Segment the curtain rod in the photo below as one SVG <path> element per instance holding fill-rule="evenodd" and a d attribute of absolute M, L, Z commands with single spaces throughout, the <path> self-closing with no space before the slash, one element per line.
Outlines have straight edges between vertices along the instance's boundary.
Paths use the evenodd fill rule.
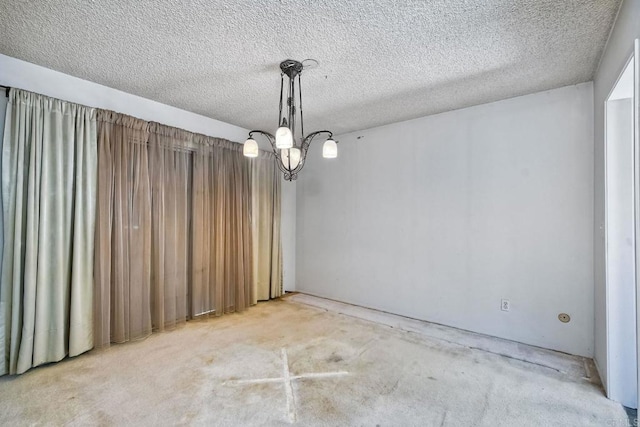
<path fill-rule="evenodd" d="M 1 85 L 0 84 L 0 88 L 4 89 L 5 91 L 6 98 L 7 97 L 9 97 L 9 92 L 11 88 L 7 86 Z"/>

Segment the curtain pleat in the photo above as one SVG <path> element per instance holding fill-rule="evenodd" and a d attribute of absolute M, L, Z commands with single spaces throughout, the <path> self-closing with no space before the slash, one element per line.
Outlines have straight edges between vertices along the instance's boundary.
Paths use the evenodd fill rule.
<path fill-rule="evenodd" d="M 0 281 L 0 314 L 3 357 L 0 361 L 0 373 L 22 373 L 32 367 L 82 353 L 92 348 L 93 253 L 96 193 L 96 165 L 97 159 L 95 110 L 25 91 L 12 89 L 7 109 L 2 158 L 2 191 L 5 239 L 2 260 L 2 275 Z"/>
<path fill-rule="evenodd" d="M 279 297 L 283 294 L 282 260 L 282 248 L 280 234 L 281 202 L 281 179 L 279 171 L 275 163 L 276 159 L 269 153 L 262 153 L 259 157 L 252 159 L 251 177 L 252 181 L 252 218 L 254 274 L 253 287 L 257 300 L 266 300 Z"/>

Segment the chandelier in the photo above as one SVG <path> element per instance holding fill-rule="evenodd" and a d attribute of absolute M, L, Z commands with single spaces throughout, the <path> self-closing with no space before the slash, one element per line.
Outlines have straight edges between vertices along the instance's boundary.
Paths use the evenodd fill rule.
<path fill-rule="evenodd" d="M 281 87 L 280 92 L 278 128 L 274 135 L 261 130 L 253 130 L 249 132 L 249 138 L 244 142 L 243 153 L 245 157 L 257 157 L 259 153 L 258 145 L 254 138 L 254 134 L 261 134 L 269 140 L 279 168 L 284 174 L 285 180 L 292 181 L 296 179 L 298 174 L 304 165 L 309 147 L 312 141 L 321 134 L 325 134 L 328 138 L 324 143 L 322 153 L 324 158 L 337 158 L 337 145 L 333 138 L 332 132 L 325 130 L 317 131 L 304 136 L 304 128 L 300 77 L 304 67 L 301 62 L 288 59 L 280 63 L 281 75 Z M 296 137 L 296 125 L 299 117 L 299 137 Z M 285 91 L 285 74 L 287 79 L 286 97 L 283 98 Z M 296 105 L 296 94 L 300 105 Z"/>

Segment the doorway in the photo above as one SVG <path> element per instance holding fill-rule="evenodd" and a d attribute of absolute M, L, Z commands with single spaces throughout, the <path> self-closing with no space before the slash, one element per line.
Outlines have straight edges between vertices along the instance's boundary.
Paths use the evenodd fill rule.
<path fill-rule="evenodd" d="M 638 370 L 636 320 L 636 283 L 640 267 L 637 262 L 638 251 L 637 242 L 637 187 L 636 182 L 638 168 L 634 138 L 634 63 L 633 57 L 628 63 L 606 101 L 605 109 L 606 167 L 606 261 L 607 317 L 607 392 L 610 399 L 617 401 L 630 408 L 637 408 L 638 394 Z"/>

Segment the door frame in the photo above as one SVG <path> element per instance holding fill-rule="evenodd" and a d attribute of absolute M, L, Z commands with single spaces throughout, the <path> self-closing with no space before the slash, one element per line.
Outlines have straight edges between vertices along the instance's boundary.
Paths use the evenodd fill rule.
<path fill-rule="evenodd" d="M 634 39 L 634 52 L 633 61 L 634 65 L 633 74 L 633 99 L 632 103 L 633 109 L 633 136 L 634 158 L 634 194 L 635 202 L 634 207 L 635 229 L 635 250 L 636 258 L 635 262 L 636 268 L 635 280 L 636 304 L 636 363 L 637 367 L 636 372 L 636 383 L 637 391 L 636 408 L 638 408 L 640 401 L 640 274 L 637 273 L 640 266 L 639 242 L 640 244 L 640 39 Z"/>

